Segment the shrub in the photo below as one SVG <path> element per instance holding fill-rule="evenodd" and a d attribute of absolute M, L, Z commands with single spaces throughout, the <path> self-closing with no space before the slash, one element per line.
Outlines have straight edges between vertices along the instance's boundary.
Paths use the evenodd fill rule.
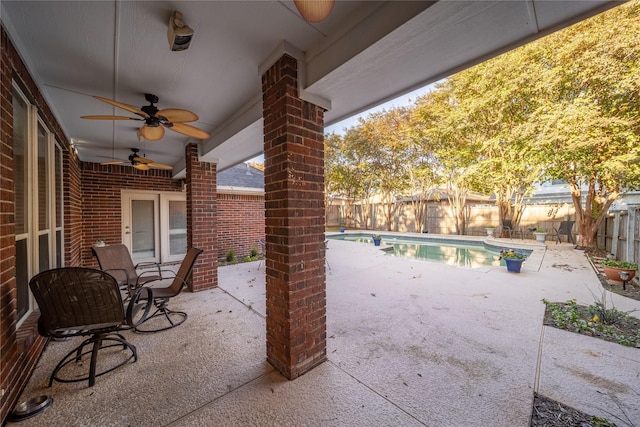
<path fill-rule="evenodd" d="M 605 260 L 600 263 L 603 265 L 615 268 L 627 269 L 636 270 L 638 269 L 638 265 L 636 263 L 623 261 L 609 260 Z"/>
<path fill-rule="evenodd" d="M 226 261 L 229 262 L 235 262 L 236 260 L 235 252 L 231 249 L 227 252 L 226 257 Z"/>

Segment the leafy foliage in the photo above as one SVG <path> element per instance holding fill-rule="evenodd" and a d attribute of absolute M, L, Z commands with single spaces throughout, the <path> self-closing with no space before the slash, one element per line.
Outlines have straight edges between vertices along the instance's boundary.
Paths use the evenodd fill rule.
<path fill-rule="evenodd" d="M 327 190 L 369 204 L 376 193 L 386 206 L 385 219 L 389 228 L 399 198 L 427 199 L 437 185 L 444 186 L 459 234 L 466 233 L 466 199 L 471 191 L 495 194 L 501 220 L 506 218 L 517 224 L 535 182 L 560 179 L 568 183 L 576 212 L 577 228 L 583 246 L 595 247 L 595 235 L 610 206 L 622 192 L 640 188 L 640 18 L 640 0 L 635 0 L 454 75 L 435 85 L 434 90 L 418 99 L 412 108 L 387 111 L 371 115 L 341 137 L 331 134 L 327 139 Z M 417 214 L 424 206 L 414 202 L 414 209 Z"/>

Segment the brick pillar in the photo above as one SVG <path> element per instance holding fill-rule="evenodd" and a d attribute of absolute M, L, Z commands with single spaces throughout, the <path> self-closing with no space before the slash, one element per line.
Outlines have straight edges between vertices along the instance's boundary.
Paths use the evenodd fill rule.
<path fill-rule="evenodd" d="M 266 293 L 267 357 L 269 362 L 287 378 L 294 379 L 326 360 L 326 306 L 324 180 L 324 147 L 323 142 L 324 110 L 297 97 L 297 62 L 291 57 L 284 54 L 262 77 L 263 99 L 265 174 Z"/>
<path fill-rule="evenodd" d="M 192 277 L 188 287 L 190 291 L 195 292 L 217 287 L 217 218 L 216 205 L 217 201 L 216 184 L 216 164 L 199 161 L 197 144 L 188 144 L 185 151 L 186 167 L 187 201 L 187 247 L 195 247 L 203 250 L 194 267 Z"/>

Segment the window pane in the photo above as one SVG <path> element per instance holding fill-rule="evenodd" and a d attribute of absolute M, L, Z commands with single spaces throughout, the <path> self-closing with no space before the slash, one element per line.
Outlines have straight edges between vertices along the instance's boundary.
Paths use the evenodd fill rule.
<path fill-rule="evenodd" d="M 56 234 L 56 263 L 55 267 L 62 267 L 63 265 L 62 261 L 63 257 L 64 250 L 62 238 L 62 231 L 57 229 Z"/>
<path fill-rule="evenodd" d="M 29 280 L 28 269 L 28 264 L 27 253 L 28 255 L 27 239 L 16 241 L 16 279 L 17 303 L 17 318 L 20 319 L 29 311 L 29 288 L 28 284 Z"/>
<path fill-rule="evenodd" d="M 38 226 L 41 231 L 49 228 L 49 208 L 48 203 L 49 197 L 47 181 L 48 172 L 47 167 L 47 146 L 48 134 L 41 124 L 38 124 L 38 169 L 37 173 L 38 185 Z"/>
<path fill-rule="evenodd" d="M 150 200 L 132 200 L 132 259 L 151 258 L 155 256 L 155 236 L 154 232 L 155 228 L 154 222 L 155 218 L 154 207 L 154 201 Z"/>
<path fill-rule="evenodd" d="M 169 201 L 169 227 L 170 255 L 179 255 L 186 254 L 187 250 L 187 234 L 186 201 Z"/>
<path fill-rule="evenodd" d="M 63 201 L 63 193 L 62 170 L 62 152 L 61 147 L 55 146 L 55 204 L 56 202 L 55 210 L 56 222 L 55 227 L 62 227 L 63 209 L 64 204 Z"/>
<path fill-rule="evenodd" d="M 39 272 L 47 270 L 50 268 L 49 257 L 49 234 L 44 234 L 39 236 Z"/>
<path fill-rule="evenodd" d="M 18 92 L 12 91 L 13 105 L 13 117 L 14 121 L 13 128 L 14 171 L 15 205 L 15 231 L 17 235 L 27 233 L 29 229 L 27 220 L 28 202 L 26 187 L 28 182 L 27 177 L 27 130 L 28 116 L 27 105 L 17 93 Z"/>

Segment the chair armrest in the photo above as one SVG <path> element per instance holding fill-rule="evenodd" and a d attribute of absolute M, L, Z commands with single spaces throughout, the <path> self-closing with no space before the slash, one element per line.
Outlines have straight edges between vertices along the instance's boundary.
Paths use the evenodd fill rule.
<path fill-rule="evenodd" d="M 129 301 L 126 311 L 126 321 L 128 326 L 135 328 L 147 320 L 147 317 L 153 304 L 152 292 L 150 288 L 142 287 L 137 289 Z"/>
<path fill-rule="evenodd" d="M 137 270 L 140 268 L 144 268 L 152 266 L 155 266 L 159 275 L 161 276 L 160 264 L 155 262 L 141 262 L 143 263 L 139 263 L 133 267 Z"/>
<path fill-rule="evenodd" d="M 107 272 L 114 271 L 119 271 L 124 272 L 126 279 L 126 284 L 128 287 L 131 280 L 131 279 L 129 276 L 128 271 L 125 269 L 108 269 L 104 270 L 101 271 Z M 121 285 L 121 283 L 118 284 Z"/>

